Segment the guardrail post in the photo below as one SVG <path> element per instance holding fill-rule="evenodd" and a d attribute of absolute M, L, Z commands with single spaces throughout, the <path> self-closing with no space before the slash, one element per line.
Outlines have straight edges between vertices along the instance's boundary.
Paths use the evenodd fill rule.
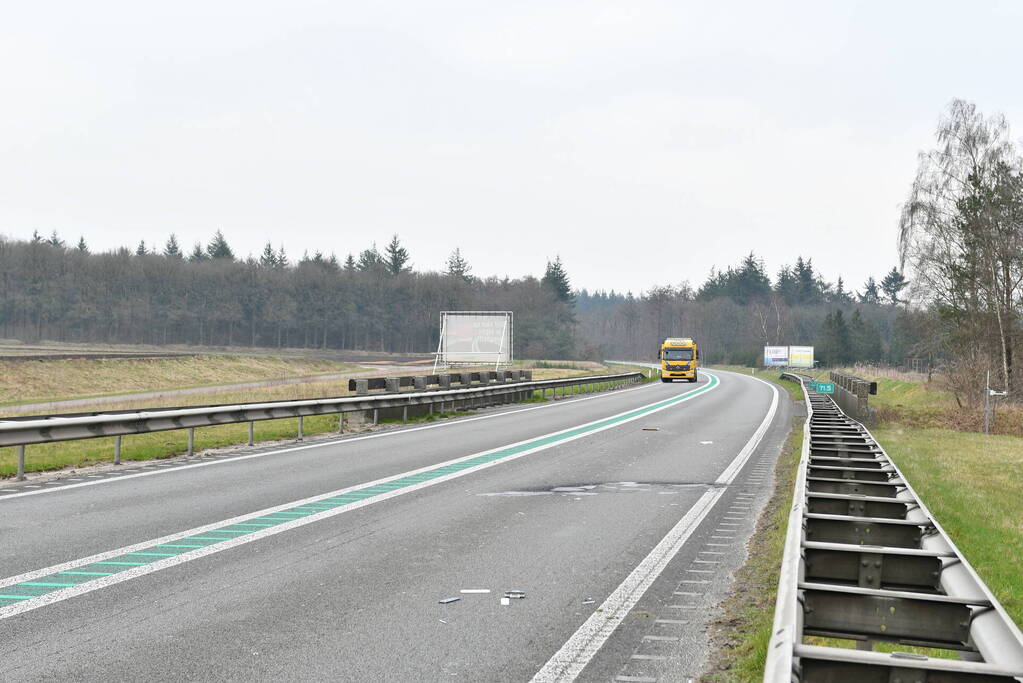
<path fill-rule="evenodd" d="M 248 443 L 249 447 L 254 445 L 254 421 L 249 421 L 248 424 Z"/>
<path fill-rule="evenodd" d="M 378 425 L 379 421 L 379 416 L 378 409 L 374 408 L 373 411 L 373 423 L 374 425 Z"/>
<path fill-rule="evenodd" d="M 303 430 L 304 416 L 298 416 L 297 435 L 297 441 L 302 441 L 304 437 Z"/>
<path fill-rule="evenodd" d="M 343 433 L 344 425 L 344 413 L 340 412 L 338 415 L 338 433 Z"/>
<path fill-rule="evenodd" d="M 186 455 L 190 456 L 194 454 L 195 431 L 195 427 L 188 428 L 187 451 Z"/>
<path fill-rule="evenodd" d="M 26 446 L 23 444 L 18 446 L 18 459 L 16 481 L 25 481 L 25 452 Z"/>
<path fill-rule="evenodd" d="M 403 415 L 402 419 L 403 423 L 407 423 L 408 419 L 408 406 L 403 406 Z"/>
<path fill-rule="evenodd" d="M 115 436 L 114 449 L 114 465 L 121 465 L 121 454 L 122 436 L 120 435 Z"/>

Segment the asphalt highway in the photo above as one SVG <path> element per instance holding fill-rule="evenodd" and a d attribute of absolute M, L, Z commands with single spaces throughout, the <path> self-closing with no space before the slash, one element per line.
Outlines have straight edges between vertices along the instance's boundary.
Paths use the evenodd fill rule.
<path fill-rule="evenodd" d="M 791 422 L 792 404 L 783 391 L 749 376 L 703 372 L 700 384 L 653 384 L 580 398 L 481 411 L 472 417 L 272 450 L 74 486 L 55 485 L 0 497 L 0 680 L 287 680 L 416 681 L 683 680 L 700 672 L 707 650 L 705 626 L 744 556 L 745 542 L 770 491 L 771 472 Z M 500 597 L 512 589 L 525 593 L 502 606 Z"/>

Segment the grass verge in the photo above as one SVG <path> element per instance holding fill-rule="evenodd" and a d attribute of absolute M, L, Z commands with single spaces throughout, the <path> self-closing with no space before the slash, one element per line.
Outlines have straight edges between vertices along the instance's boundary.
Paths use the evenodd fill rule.
<path fill-rule="evenodd" d="M 1023 498 L 1020 494 L 1019 483 L 1023 478 L 1023 438 L 1004 435 L 985 435 L 938 428 L 920 428 L 889 424 L 872 431 L 935 517 L 1018 625 L 1023 623 Z"/>
<path fill-rule="evenodd" d="M 736 574 L 732 592 L 722 605 L 722 614 L 709 625 L 713 653 L 701 681 L 761 682 L 770 638 L 788 518 L 793 500 L 793 488 L 802 446 L 804 417 L 795 417 L 790 435 L 775 468 L 774 491 L 749 542 L 749 558 Z"/>

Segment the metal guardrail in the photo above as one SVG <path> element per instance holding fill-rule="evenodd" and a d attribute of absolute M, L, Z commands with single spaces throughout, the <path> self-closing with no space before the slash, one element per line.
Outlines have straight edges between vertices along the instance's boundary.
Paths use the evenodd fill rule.
<path fill-rule="evenodd" d="M 549 390 L 556 400 L 559 389 L 602 384 L 611 389 L 643 378 L 640 372 L 615 374 L 545 380 L 489 383 L 457 389 L 255 403 L 150 409 L 142 411 L 119 411 L 104 413 L 18 417 L 14 419 L 0 419 L 0 447 L 18 446 L 18 479 L 24 479 L 25 449 L 27 445 L 104 437 L 115 437 L 114 463 L 120 463 L 120 437 L 125 435 L 182 429 L 188 429 L 188 455 L 194 451 L 194 429 L 198 427 L 249 422 L 249 445 L 253 444 L 253 425 L 256 421 L 298 417 L 298 439 L 302 440 L 302 417 L 337 413 L 339 417 L 339 432 L 343 427 L 343 414 L 351 412 L 373 411 L 375 423 L 379 409 L 394 408 L 402 409 L 406 420 L 408 408 L 415 406 L 439 406 L 442 413 L 448 407 L 474 408 L 521 400 L 538 390 L 546 396 Z"/>
<path fill-rule="evenodd" d="M 844 414 L 828 396 L 815 394 L 803 376 L 787 372 L 781 376 L 801 383 L 808 408 L 801 458 L 787 532 L 771 640 L 768 651 L 764 680 L 769 682 L 834 683 L 856 682 L 971 683 L 1023 680 L 1023 635 L 920 499 L 902 473 L 863 425 Z M 959 660 L 912 653 L 872 651 L 878 641 L 959 653 Z M 856 642 L 856 650 L 809 643 L 810 636 Z"/>

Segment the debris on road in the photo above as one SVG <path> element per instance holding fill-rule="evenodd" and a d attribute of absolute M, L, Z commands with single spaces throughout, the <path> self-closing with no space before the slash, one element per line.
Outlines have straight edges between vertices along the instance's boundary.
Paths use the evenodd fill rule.
<path fill-rule="evenodd" d="M 641 429 L 643 430 L 641 431 L 659 431 L 659 428 L 653 427 L 646 427 Z"/>
<path fill-rule="evenodd" d="M 525 591 L 519 590 L 510 590 L 505 592 L 504 597 L 511 599 L 525 599 L 526 595 Z"/>
<path fill-rule="evenodd" d="M 506 597 L 502 597 L 500 601 L 500 602 L 502 606 L 506 606 L 510 605 L 510 599 Z"/>
<path fill-rule="evenodd" d="M 453 603 L 453 602 L 461 600 L 461 598 L 459 597 L 450 597 L 452 598 L 448 598 L 440 600 L 439 599 L 439 604 L 446 604 Z"/>
<path fill-rule="evenodd" d="M 583 600 L 582 604 L 585 605 L 594 604 L 595 600 L 590 598 L 586 598 L 588 599 Z"/>

